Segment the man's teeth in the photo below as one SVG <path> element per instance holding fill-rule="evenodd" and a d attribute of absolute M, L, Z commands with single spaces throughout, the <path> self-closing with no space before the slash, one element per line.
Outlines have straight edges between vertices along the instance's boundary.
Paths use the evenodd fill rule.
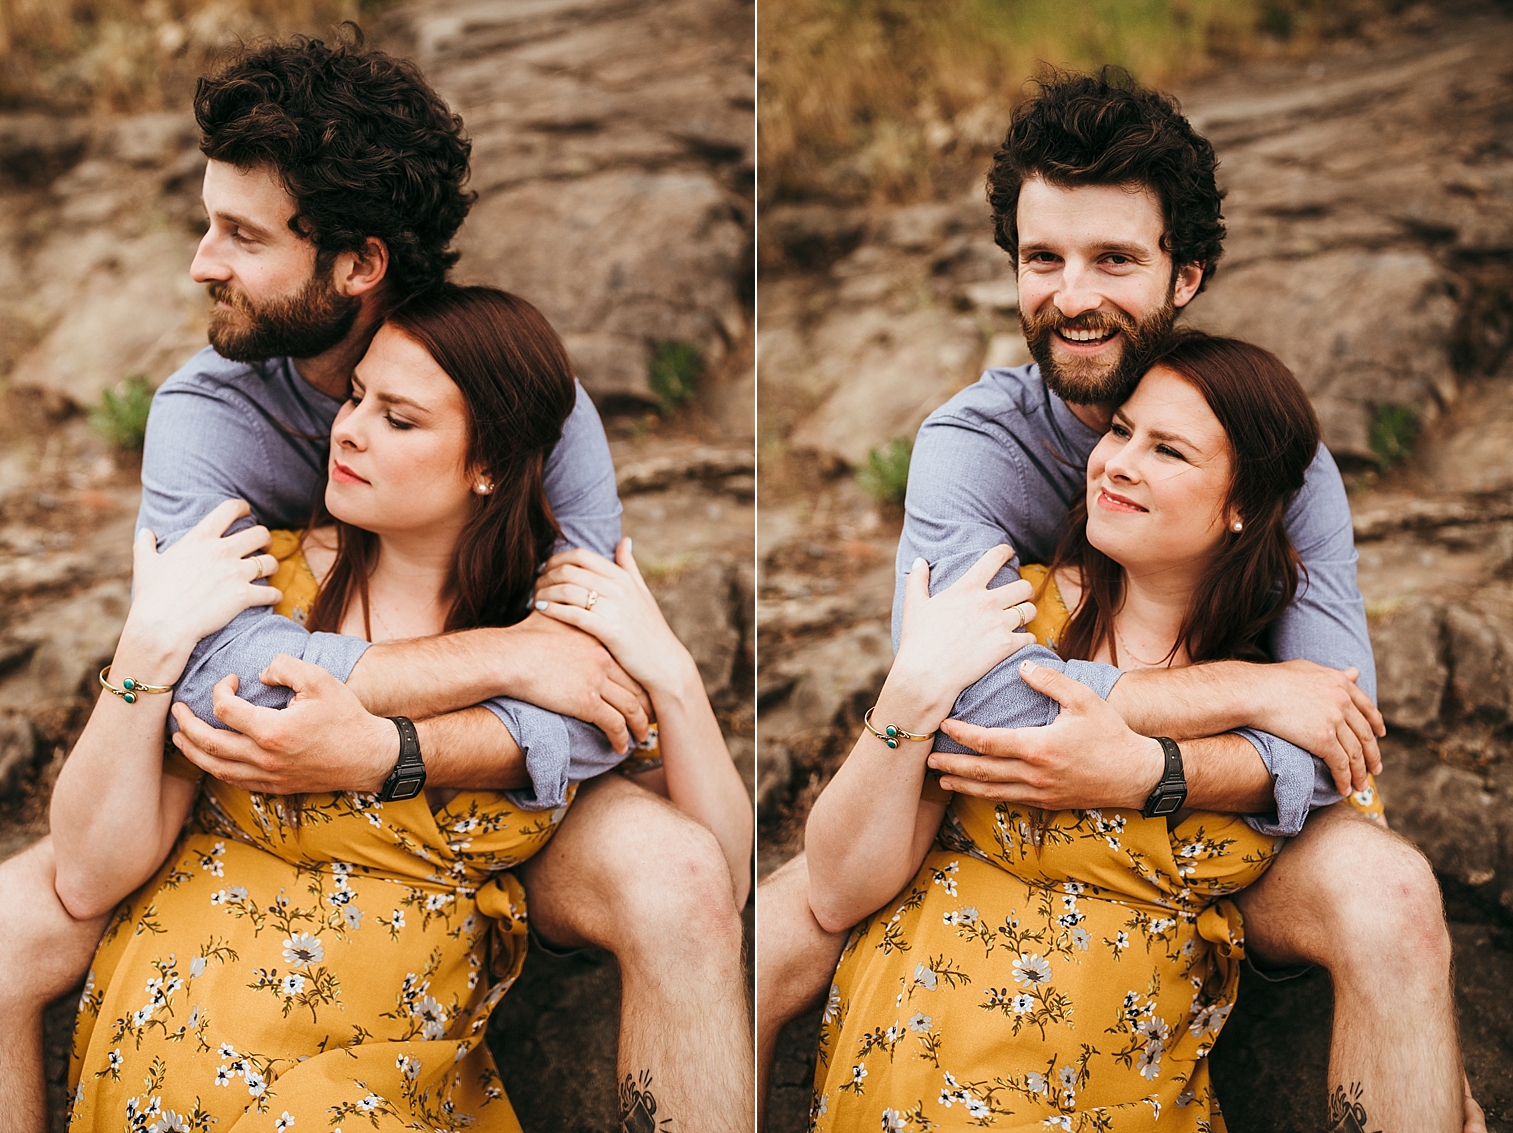
<path fill-rule="evenodd" d="M 1100 341 L 1113 335 L 1113 330 L 1083 330 L 1067 328 L 1059 332 L 1063 337 L 1071 341 L 1082 342 L 1091 342 Z"/>

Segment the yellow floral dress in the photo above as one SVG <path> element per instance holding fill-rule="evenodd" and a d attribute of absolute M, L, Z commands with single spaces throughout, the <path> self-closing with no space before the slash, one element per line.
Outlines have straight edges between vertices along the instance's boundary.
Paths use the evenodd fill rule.
<path fill-rule="evenodd" d="M 530 857 L 550 839 L 565 810 L 522 811 L 495 792 L 463 791 L 433 814 L 425 797 L 381 804 L 375 795 L 340 793 L 305 796 L 294 826 L 290 800 L 236 789 L 206 776 L 187 829 L 156 876 L 114 910 L 87 978 L 75 1027 L 70 1077 L 70 1131 L 250 1131 L 520 1129 L 483 1036 L 490 1012 L 521 971 L 527 944 L 525 893 L 509 869 Z M 294 533 L 276 532 L 281 614 L 307 611 L 317 588 Z M 198 779 L 198 772 L 173 751 L 169 771 Z"/>
<path fill-rule="evenodd" d="M 1235 1000 L 1244 943 L 1240 913 L 1226 897 L 1260 878 L 1284 840 L 1256 834 L 1239 816 L 1195 811 L 1174 826 L 1127 808 L 1052 812 L 955 795 L 920 870 L 897 898 L 854 929 L 839 964 L 822 1023 L 810 1127 L 822 1133 L 976 1128 L 1218 1133 L 1225 1129 L 1205 1061 Z M 1050 580 L 1029 629 L 1043 645 L 1053 640 L 1068 616 Z M 1045 567 L 1026 566 L 1024 577 L 1047 584 Z"/>

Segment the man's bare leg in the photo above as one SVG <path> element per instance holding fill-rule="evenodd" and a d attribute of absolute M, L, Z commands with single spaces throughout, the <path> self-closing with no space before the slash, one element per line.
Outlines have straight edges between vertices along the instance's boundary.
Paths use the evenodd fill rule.
<path fill-rule="evenodd" d="M 530 920 L 540 934 L 563 947 L 591 944 L 614 953 L 621 967 L 622 1003 L 618 1067 L 622 1128 L 633 1133 L 653 1129 L 684 1133 L 751 1133 L 753 1103 L 751 1034 L 742 953 L 742 924 L 733 897 L 728 865 L 713 834 L 670 804 L 614 773 L 584 785 L 551 842 L 519 871 L 528 891 Z"/>
<path fill-rule="evenodd" d="M 1238 896 L 1250 954 L 1271 964 L 1313 963 L 1329 970 L 1335 989 L 1329 1076 L 1331 1126 L 1348 1109 L 1366 1114 L 1370 1128 L 1395 1133 L 1458 1133 L 1467 1120 L 1451 976 L 1451 947 L 1439 889 L 1428 862 L 1409 842 L 1343 806 L 1316 812 L 1259 883 Z"/>
<path fill-rule="evenodd" d="M 826 933 L 814 917 L 809 906 L 807 862 L 802 853 L 766 877 L 757 891 L 757 1069 L 758 1129 L 764 1128 L 770 1082 L 779 1036 L 786 1025 L 825 1000 L 847 935 Z"/>
<path fill-rule="evenodd" d="M 0 864 L 0 1113 L 6 1114 L 5 1127 L 18 1133 L 45 1133 L 49 1129 L 43 1051 L 42 1016 L 47 1005 L 75 987 L 87 972 L 107 916 L 81 922 L 71 918 L 58 899 L 54 888 L 55 866 L 50 836 Z"/>

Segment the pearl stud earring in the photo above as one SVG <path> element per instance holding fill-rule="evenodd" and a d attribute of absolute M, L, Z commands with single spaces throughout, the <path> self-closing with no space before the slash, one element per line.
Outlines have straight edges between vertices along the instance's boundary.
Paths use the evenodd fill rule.
<path fill-rule="evenodd" d="M 1232 531 L 1239 534 L 1243 529 L 1243 523 L 1239 520 L 1235 520 L 1231 526 Z"/>
<path fill-rule="evenodd" d="M 487 480 L 480 480 L 475 486 L 475 493 L 482 495 L 489 495 L 493 490 L 493 486 L 491 482 Z"/>

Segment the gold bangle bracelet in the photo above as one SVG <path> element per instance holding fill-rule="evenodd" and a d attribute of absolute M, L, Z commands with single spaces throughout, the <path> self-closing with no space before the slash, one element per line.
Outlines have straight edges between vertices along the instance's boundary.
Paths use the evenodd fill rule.
<path fill-rule="evenodd" d="M 864 725 L 868 731 L 884 742 L 890 749 L 897 749 L 899 740 L 926 741 L 933 739 L 935 733 L 921 734 L 916 734 L 905 731 L 892 725 L 888 725 L 884 729 L 880 730 L 871 723 L 871 715 L 875 710 L 875 706 L 868 709 L 864 716 Z"/>
<path fill-rule="evenodd" d="M 129 704 L 135 703 L 139 693 L 159 694 L 172 692 L 172 686 L 161 686 L 151 685 L 129 677 L 123 679 L 122 687 L 116 687 L 107 680 L 106 674 L 110 672 L 111 666 L 107 665 L 99 674 L 99 682 L 105 689 L 119 697 Z"/>

